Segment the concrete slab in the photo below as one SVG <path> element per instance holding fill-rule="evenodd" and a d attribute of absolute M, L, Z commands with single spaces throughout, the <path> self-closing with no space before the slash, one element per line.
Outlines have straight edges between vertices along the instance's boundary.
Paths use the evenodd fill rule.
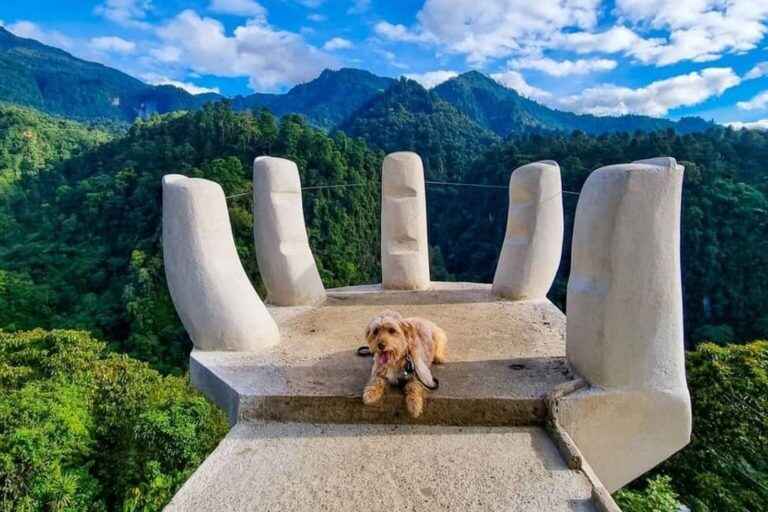
<path fill-rule="evenodd" d="M 250 422 L 237 425 L 185 484 L 166 508 L 166 512 L 247 511 L 367 511 L 483 511 L 590 512 L 595 510 L 590 499 L 591 487 L 583 473 L 568 469 L 550 440 L 540 427 L 461 427 L 394 425 L 344 425 Z"/>
<path fill-rule="evenodd" d="M 335 423 L 410 423 L 464 425 L 520 425 L 541 424 L 545 413 L 543 396 L 556 386 L 574 378 L 565 360 L 565 316 L 549 301 L 508 301 L 492 296 L 490 285 L 470 283 L 434 283 L 428 291 L 386 291 L 375 285 L 328 290 L 327 302 L 318 307 L 269 307 L 270 312 L 280 328 L 281 345 L 259 353 L 193 351 L 190 363 L 190 371 L 194 385 L 227 411 L 233 424 L 238 419 Z M 448 334 L 448 363 L 434 367 L 433 373 L 441 381 L 440 389 L 430 393 L 423 416 L 416 420 L 410 419 L 405 412 L 402 393 L 394 388 L 377 406 L 365 407 L 359 397 L 370 373 L 371 359 L 358 357 L 354 350 L 364 343 L 363 332 L 370 318 L 384 309 L 394 309 L 406 316 L 422 316 L 439 324 Z"/>

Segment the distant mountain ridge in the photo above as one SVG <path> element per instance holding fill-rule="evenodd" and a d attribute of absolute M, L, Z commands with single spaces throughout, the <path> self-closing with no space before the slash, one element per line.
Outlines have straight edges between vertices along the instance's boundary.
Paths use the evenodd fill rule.
<path fill-rule="evenodd" d="M 559 131 L 568 131 L 579 130 L 592 134 L 626 131 L 652 131 L 671 128 L 683 133 L 705 130 L 714 125 L 700 118 L 684 118 L 679 121 L 638 115 L 608 116 L 598 116 L 560 111 L 545 106 L 518 94 L 515 90 L 505 87 L 489 77 L 476 71 L 469 71 L 440 84 L 431 90 L 438 96 L 458 109 L 480 125 L 503 137 L 513 134 L 534 130 Z"/>
<path fill-rule="evenodd" d="M 247 96 L 238 96 L 233 99 L 233 106 L 238 109 L 266 107 L 277 116 L 298 112 L 308 118 L 314 125 L 326 129 L 331 129 L 339 125 L 365 103 L 388 89 L 397 80 L 378 76 L 364 70 L 349 68 L 344 68 L 334 71 L 325 69 L 315 80 L 297 85 L 284 94 L 267 94 L 259 93 Z"/>
<path fill-rule="evenodd" d="M 0 27 L 0 100 L 32 107 L 49 113 L 81 120 L 114 120 L 126 122 L 155 113 L 196 109 L 208 102 L 227 99 L 217 94 L 193 95 L 182 89 L 168 85 L 153 86 L 112 68 L 77 58 L 64 51 L 32 40 L 19 37 Z M 604 117 L 576 114 L 552 109 L 524 97 L 477 71 L 470 71 L 447 81 L 430 90 L 430 94 L 451 106 L 474 124 L 501 137 L 533 131 L 565 131 L 580 130 L 593 134 L 623 131 L 651 131 L 671 128 L 683 133 L 705 130 L 714 125 L 699 118 L 686 118 L 679 121 L 635 115 Z M 311 124 L 328 130 L 353 125 L 354 117 L 366 105 L 384 95 L 397 81 L 359 69 L 344 68 L 337 70 L 325 70 L 314 80 L 297 85 L 284 94 L 258 93 L 229 99 L 235 109 L 267 108 L 278 116 L 295 113 L 305 116 Z"/>
<path fill-rule="evenodd" d="M 66 52 L 31 39 L 20 38 L 0 26 L 0 100 L 32 107 L 50 114 L 59 115 L 79 120 L 113 120 L 131 122 L 138 117 L 178 110 L 196 109 L 208 102 L 227 99 L 218 94 L 193 95 L 178 87 L 167 85 L 153 86 L 112 68 L 77 58 Z M 344 68 L 336 71 L 326 70 L 317 78 L 307 83 L 297 85 L 284 94 L 258 93 L 229 99 L 236 109 L 267 108 L 279 116 L 291 113 L 303 114 L 312 124 L 327 129 L 333 128 L 371 98 L 387 89 L 395 80 L 391 78 L 380 77 L 363 70 Z"/>
<path fill-rule="evenodd" d="M 79 59 L 62 50 L 48 46 L 31 39 L 19 38 L 0 26 L 0 100 L 32 107 L 45 112 L 81 120 L 103 119 L 129 121 L 143 115 L 180 109 L 197 108 L 206 102 L 220 97 L 216 95 L 194 96 L 181 89 L 170 86 L 151 86 L 126 74 L 103 65 Z"/>

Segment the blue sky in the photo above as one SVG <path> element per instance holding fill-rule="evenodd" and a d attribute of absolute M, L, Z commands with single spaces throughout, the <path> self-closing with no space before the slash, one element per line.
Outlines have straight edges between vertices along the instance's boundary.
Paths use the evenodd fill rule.
<path fill-rule="evenodd" d="M 0 4 L 0 23 L 13 32 L 62 48 L 82 58 L 110 65 L 152 83 L 173 83 L 196 93 L 212 89 L 226 95 L 284 91 L 296 84 L 313 79 L 323 68 L 358 67 L 386 76 L 408 75 L 428 86 L 467 70 L 477 69 L 533 99 L 562 110 L 599 114 L 635 113 L 675 118 L 694 114 L 723 123 L 736 122 L 741 126 L 768 128 L 768 0 L 378 0 L 13 0 Z"/>

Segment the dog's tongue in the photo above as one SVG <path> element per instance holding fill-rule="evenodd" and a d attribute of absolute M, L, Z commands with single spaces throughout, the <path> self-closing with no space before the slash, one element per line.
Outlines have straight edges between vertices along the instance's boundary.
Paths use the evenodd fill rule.
<path fill-rule="evenodd" d="M 386 352 L 381 352 L 378 356 L 378 360 L 379 364 L 384 365 L 388 364 L 387 363 L 389 358 L 389 354 Z"/>

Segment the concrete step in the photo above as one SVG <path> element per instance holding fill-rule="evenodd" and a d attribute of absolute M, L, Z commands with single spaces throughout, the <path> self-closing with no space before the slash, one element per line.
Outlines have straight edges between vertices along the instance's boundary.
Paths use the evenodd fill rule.
<path fill-rule="evenodd" d="M 490 294 L 490 285 L 467 283 L 433 283 L 432 290 L 415 292 L 382 291 L 379 286 L 362 286 L 329 290 L 326 303 L 315 307 L 269 307 L 281 333 L 281 346 L 263 353 L 193 352 L 190 362 L 190 372 L 194 385 L 227 411 L 233 424 L 239 420 L 298 421 L 326 423 L 410 423 L 456 425 L 541 425 L 545 412 L 543 397 L 547 392 L 574 378 L 566 362 L 564 341 L 565 317 L 550 301 L 512 302 L 499 299 Z M 369 319 L 385 309 L 394 309 L 406 316 L 421 316 L 436 322 L 448 333 L 448 362 L 432 369 L 441 385 L 439 390 L 430 393 L 423 416 L 417 420 L 410 419 L 405 411 L 401 392 L 393 388 L 377 406 L 363 406 L 360 395 L 370 373 L 371 359 L 357 356 L 354 349 L 364 344 L 363 333 Z"/>
<path fill-rule="evenodd" d="M 241 511 L 367 511 L 507 511 L 556 512 L 594 511 L 590 484 L 581 472 L 568 469 L 544 430 L 538 427 L 467 427 L 400 425 L 360 425 L 246 422 L 237 425 L 183 486 L 165 510 L 170 512 Z"/>

